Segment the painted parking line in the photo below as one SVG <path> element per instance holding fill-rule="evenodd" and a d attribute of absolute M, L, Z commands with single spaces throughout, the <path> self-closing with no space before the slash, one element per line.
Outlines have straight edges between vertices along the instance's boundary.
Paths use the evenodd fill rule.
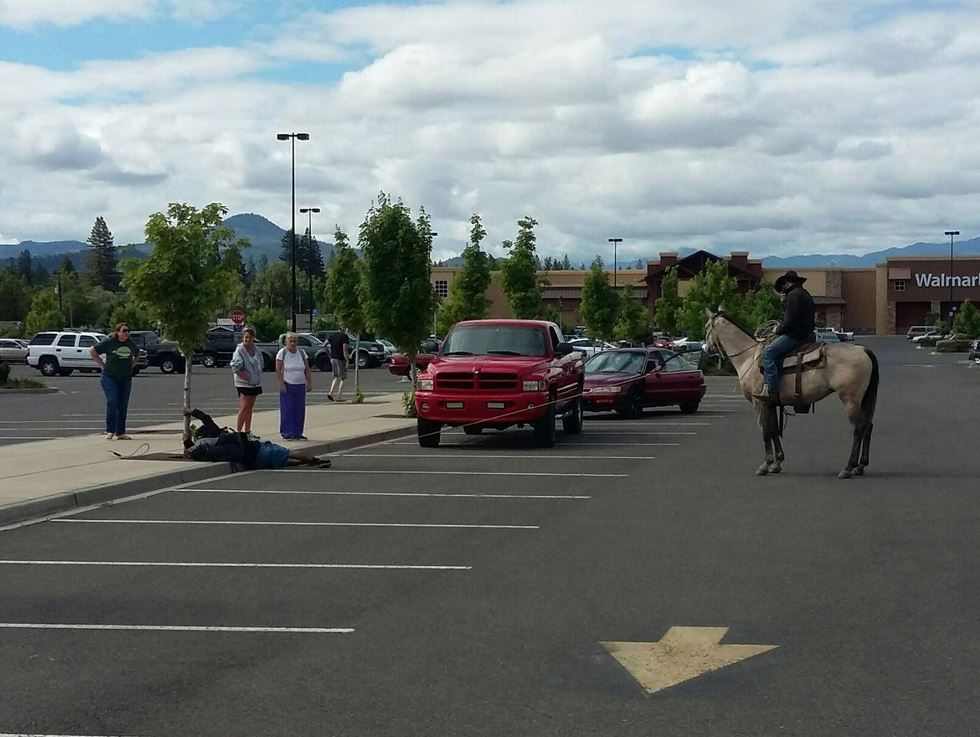
<path fill-rule="evenodd" d="M 473 454 L 451 453 L 444 454 L 434 453 L 414 453 L 410 454 L 394 453 L 349 453 L 341 451 L 335 455 L 345 458 L 395 458 L 418 459 L 445 458 L 449 459 L 462 458 L 481 459 L 485 458 L 522 459 L 528 459 L 528 454 L 501 454 L 495 453 Z M 569 455 L 557 454 L 534 454 L 533 460 L 558 460 L 562 461 L 577 460 L 655 460 L 650 456 Z"/>
<path fill-rule="evenodd" d="M 157 520 L 137 519 L 61 518 L 50 521 L 54 523 L 87 524 L 188 525 L 223 526 L 320 527 L 358 527 L 381 528 L 424 528 L 510 530 L 538 530 L 541 526 L 533 525 L 514 525 L 427 523 L 352 522 L 294 521 L 253 521 L 231 520 Z"/>
<path fill-rule="evenodd" d="M 43 734 L 11 733 L 0 733 L 0 737 L 133 737 L 135 736 L 113 735 L 76 735 L 54 734 Z"/>
<path fill-rule="evenodd" d="M 0 565 L 43 566 L 142 567 L 203 568 L 290 569 L 341 569 L 386 570 L 471 570 L 473 566 L 445 565 L 359 564 L 337 564 L 265 563 L 195 562 L 138 561 L 73 561 L 51 560 L 0 560 Z"/>
<path fill-rule="evenodd" d="M 256 494 L 269 495 L 302 495 L 325 496 L 368 496 L 401 497 L 469 498 L 508 499 L 553 500 L 589 500 L 592 496 L 578 495 L 530 495 L 508 494 L 448 493 L 426 492 L 389 492 L 367 491 L 329 491 L 238 489 L 183 488 L 176 491 L 194 493 Z"/>
<path fill-rule="evenodd" d="M 680 445 L 679 443 L 640 443 L 630 442 L 626 443 L 612 442 L 558 442 L 557 445 L 562 448 L 581 447 L 601 447 L 605 446 L 624 447 L 676 447 Z M 453 443 L 440 443 L 440 448 L 449 447 L 482 448 L 487 446 L 477 441 L 475 442 Z M 409 445 L 418 446 L 417 441 L 390 441 L 389 444 L 396 445 Z M 520 457 L 527 458 L 535 458 L 535 455 L 526 455 Z M 331 473 L 337 469 L 331 469 Z M 433 454 L 435 457 L 439 454 Z"/>
<path fill-rule="evenodd" d="M 380 470 L 376 469 L 366 470 L 355 470 L 331 468 L 328 472 L 330 476 L 337 474 L 380 474 L 385 475 L 398 474 L 452 475 L 475 476 L 545 477 L 573 477 L 596 478 L 628 478 L 629 474 L 568 473 L 548 472 L 512 472 L 490 471 L 455 471 L 433 470 Z M 288 469 L 276 469 L 276 476 L 285 473 L 304 473 L 311 472 L 323 475 L 325 470 L 319 469 L 286 468 Z"/>
<path fill-rule="evenodd" d="M 351 627 L 332 627 L 328 628 L 312 627 L 249 627 L 203 626 L 158 625 L 100 624 L 30 623 L 0 622 L 0 629 L 72 630 L 156 631 L 180 632 L 260 633 L 295 634 L 349 634 L 356 631 Z"/>

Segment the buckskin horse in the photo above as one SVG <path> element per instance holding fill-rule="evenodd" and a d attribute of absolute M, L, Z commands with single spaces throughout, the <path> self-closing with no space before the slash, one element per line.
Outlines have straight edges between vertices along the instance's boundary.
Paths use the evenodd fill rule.
<path fill-rule="evenodd" d="M 780 396 L 784 402 L 798 407 L 811 405 L 833 393 L 837 393 L 853 429 L 853 444 L 846 466 L 837 476 L 842 479 L 862 475 L 869 462 L 870 445 L 879 381 L 878 359 L 869 349 L 849 343 L 825 344 L 816 343 L 801 347 L 783 359 L 784 372 L 788 367 L 791 372 L 781 375 Z M 756 471 L 756 475 L 779 474 L 784 456 L 781 444 L 781 429 L 776 406 L 763 396 L 764 379 L 760 367 L 760 357 L 766 343 L 743 330 L 726 312 L 706 310 L 708 318 L 705 328 L 707 345 L 727 355 L 737 372 L 742 393 L 755 407 L 765 446 L 765 461 Z M 808 356 L 814 356 L 814 361 L 805 362 Z"/>

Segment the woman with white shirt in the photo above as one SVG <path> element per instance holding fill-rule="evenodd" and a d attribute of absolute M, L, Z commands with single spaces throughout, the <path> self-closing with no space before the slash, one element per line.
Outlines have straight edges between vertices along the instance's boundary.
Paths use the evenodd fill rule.
<path fill-rule="evenodd" d="M 256 397 L 262 393 L 263 355 L 255 348 L 255 329 L 247 325 L 243 331 L 242 341 L 235 349 L 230 365 L 234 374 L 234 385 L 239 396 L 239 410 L 236 422 L 236 431 L 250 433 L 252 417 Z"/>
<path fill-rule="evenodd" d="M 278 353 L 276 359 L 276 372 L 280 393 L 280 432 L 283 439 L 290 440 L 307 440 L 304 434 L 306 393 L 312 390 L 312 375 L 306 353 L 298 349 L 298 336 L 294 331 L 286 334 L 285 345 Z"/>

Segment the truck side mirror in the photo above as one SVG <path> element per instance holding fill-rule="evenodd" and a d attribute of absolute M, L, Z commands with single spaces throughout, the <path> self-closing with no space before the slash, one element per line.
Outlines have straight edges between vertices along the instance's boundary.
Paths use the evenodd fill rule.
<path fill-rule="evenodd" d="M 570 343 L 566 342 L 559 342 L 555 348 L 555 352 L 557 356 L 564 356 L 568 355 L 573 352 L 574 348 Z"/>

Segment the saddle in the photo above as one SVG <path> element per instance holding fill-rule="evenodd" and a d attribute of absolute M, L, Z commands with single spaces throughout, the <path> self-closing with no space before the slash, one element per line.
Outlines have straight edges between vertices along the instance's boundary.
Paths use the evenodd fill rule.
<path fill-rule="evenodd" d="M 799 400 L 802 395 L 802 373 L 807 370 L 811 370 L 824 367 L 826 343 L 815 340 L 815 336 L 811 334 L 810 339 L 792 351 L 785 355 L 779 368 L 780 376 L 795 374 L 795 382 L 793 399 Z M 811 405 L 790 401 L 783 404 L 792 404 L 798 413 L 806 413 L 810 411 Z M 758 366 L 759 371 L 763 373 L 761 351 Z"/>

